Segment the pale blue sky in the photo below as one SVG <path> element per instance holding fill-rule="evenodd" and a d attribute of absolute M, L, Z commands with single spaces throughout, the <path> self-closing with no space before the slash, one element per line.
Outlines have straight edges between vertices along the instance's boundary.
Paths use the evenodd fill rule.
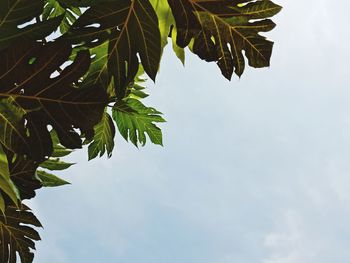
<path fill-rule="evenodd" d="M 343 0 L 334 2 L 322 0 L 280 0 L 283 10 L 275 20 L 279 26 L 269 36 L 276 42 L 270 69 L 247 70 L 241 79 L 228 82 L 222 77 L 214 64 L 208 64 L 188 55 L 185 69 L 171 52 L 166 51 L 155 87 L 148 88 L 151 95 L 146 103 L 164 112 L 168 122 L 163 125 L 165 148 L 150 145 L 138 150 L 118 136 L 113 157 L 87 162 L 87 151 L 78 152 L 71 158 L 79 163 L 62 175 L 71 182 L 71 186 L 41 190 L 31 205 L 46 228 L 41 232 L 43 241 L 38 243 L 35 263 L 69 263 L 73 262 L 96 263 L 102 262 L 135 263 L 337 263 L 350 262 L 350 205 L 350 89 L 348 85 L 350 52 L 349 48 L 350 32 L 346 27 L 350 21 L 348 13 L 350 2 Z"/>

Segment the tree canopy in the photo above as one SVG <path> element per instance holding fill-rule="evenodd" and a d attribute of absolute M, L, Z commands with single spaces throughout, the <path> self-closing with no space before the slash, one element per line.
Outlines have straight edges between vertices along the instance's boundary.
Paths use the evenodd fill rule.
<path fill-rule="evenodd" d="M 185 59 L 185 48 L 205 61 L 216 63 L 224 77 L 230 80 L 233 74 L 242 75 L 247 64 L 253 68 L 269 67 L 273 43 L 260 33 L 274 29 L 275 25 L 269 18 L 281 11 L 281 6 L 267 0 L 70 0 L 0 0 L 0 213 L 0 262 L 11 263 L 19 261 L 27 263 L 33 262 L 35 243 L 40 238 L 36 228 L 42 225 L 23 201 L 35 197 L 35 191 L 42 187 L 51 187 L 69 184 L 55 175 L 54 171 L 68 169 L 72 164 L 60 160 L 76 149 L 87 147 L 89 160 L 106 155 L 110 157 L 113 151 L 116 131 L 137 147 L 145 145 L 148 140 L 155 144 L 162 145 L 162 133 L 157 124 L 165 122 L 161 112 L 143 104 L 142 99 L 148 96 L 144 88 L 145 76 L 155 81 L 164 47 L 170 42 L 177 57 L 184 63 Z"/>

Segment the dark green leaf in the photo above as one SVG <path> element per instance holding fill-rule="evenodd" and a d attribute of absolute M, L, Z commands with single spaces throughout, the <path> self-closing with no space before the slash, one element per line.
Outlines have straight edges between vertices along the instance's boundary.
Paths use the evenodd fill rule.
<path fill-rule="evenodd" d="M 22 109 L 17 107 L 13 104 L 15 102 L 11 99 L 0 99 L 0 132 L 2 136 L 0 136 L 0 140 L 1 144 L 5 146 L 8 149 L 15 149 L 19 152 L 24 152 L 23 148 L 29 148 L 29 144 L 26 140 L 24 125 L 24 116 L 26 112 Z"/>
<path fill-rule="evenodd" d="M 24 24 L 30 22 L 41 14 L 44 5 L 44 1 L 34 0 L 0 0 L 0 50 L 1 50 L 9 46 L 16 41 L 31 40 L 36 40 L 44 38 L 55 30 L 61 22 L 62 18 L 61 16 L 45 21 L 27 25 Z"/>
<path fill-rule="evenodd" d="M 19 258 L 22 263 L 32 263 L 34 255 L 32 251 L 35 247 L 34 241 L 40 240 L 40 237 L 37 231 L 32 228 L 35 227 L 41 227 L 41 225 L 37 218 L 28 210 L 30 209 L 23 204 L 21 209 L 12 206 L 8 206 L 5 211 L 5 215 L 0 214 L 0 262 L 5 263 L 15 263 L 20 261 L 17 261 L 17 257 L 19 254 Z"/>
<path fill-rule="evenodd" d="M 108 49 L 99 54 L 93 59 L 103 61 L 103 65 L 99 68 L 101 73 L 108 72 L 108 82 L 113 81 L 115 88 L 117 97 L 120 99 L 124 98 L 127 86 L 132 82 L 138 70 L 139 64 L 138 53 L 141 62 L 147 74 L 154 80 L 157 73 L 160 61 L 161 51 L 161 46 L 160 35 L 157 16 L 148 0 L 118 0 L 95 5 L 88 9 L 73 25 L 69 33 L 69 39 L 78 44 L 83 42 L 86 47 L 100 46 L 103 42 L 108 41 Z M 99 77 L 95 79 L 99 82 Z"/>
<path fill-rule="evenodd" d="M 185 47 L 193 40 L 193 52 L 206 61 L 216 61 L 222 72 L 226 78 L 230 79 L 234 70 L 238 77 L 242 75 L 245 65 L 243 54 L 244 50 L 250 66 L 258 68 L 269 66 L 273 43 L 258 33 L 269 31 L 273 29 L 275 25 L 272 21 L 266 18 L 271 17 L 278 13 L 281 9 L 281 7 L 268 0 L 252 1 L 254 0 L 234 0 L 230 1 L 224 0 L 211 1 L 207 0 L 168 0 L 173 12 L 176 21 L 177 31 L 177 44 L 181 47 Z"/>
<path fill-rule="evenodd" d="M 103 88 L 96 85 L 81 89 L 77 87 L 79 79 L 89 69 L 90 56 L 88 51 L 82 51 L 78 53 L 73 63 L 61 71 L 60 66 L 67 61 L 71 53 L 71 46 L 65 42 L 60 41 L 46 44 L 31 42 L 24 42 L 4 50 L 0 54 L 2 61 L 0 65 L 0 97 L 13 99 L 20 110 L 27 113 L 24 116 L 27 132 L 22 134 L 21 140 L 28 143 L 21 145 L 24 149 L 9 149 L 17 153 L 28 154 L 33 160 L 42 161 L 53 152 L 52 140 L 47 126 L 51 125 L 56 132 L 62 145 L 68 148 L 82 148 L 80 136 L 75 129 L 78 129 L 87 136 L 93 136 L 93 128 L 100 120 L 107 102 L 107 95 Z M 28 63 L 33 56 L 35 60 L 33 64 Z M 13 133 L 18 135 L 22 131 Z M 55 72 L 62 71 L 54 76 Z"/>
<path fill-rule="evenodd" d="M 39 165 L 34 161 L 22 155 L 18 155 L 11 158 L 7 158 L 11 160 L 9 164 L 10 172 L 10 177 L 13 182 L 18 190 L 21 199 L 28 199 L 32 198 L 36 195 L 35 192 L 37 189 L 41 188 L 41 184 L 37 177 L 35 172 Z"/>

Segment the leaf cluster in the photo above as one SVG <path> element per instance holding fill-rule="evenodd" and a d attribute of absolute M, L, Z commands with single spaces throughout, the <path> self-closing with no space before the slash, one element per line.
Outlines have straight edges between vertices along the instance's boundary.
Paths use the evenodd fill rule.
<path fill-rule="evenodd" d="M 64 185 L 69 183 L 56 176 L 54 172 L 69 168 L 72 164 L 61 160 L 76 149 L 87 147 L 89 160 L 105 155 L 112 156 L 117 130 L 125 140 L 130 141 L 137 147 L 145 145 L 147 140 L 163 146 L 162 132 L 158 124 L 165 122 L 161 112 L 141 102 L 148 96 L 144 88 L 145 75 L 155 82 L 163 51 L 169 40 L 177 57 L 185 64 L 185 47 L 204 61 L 216 62 L 224 77 L 231 79 L 234 72 L 240 77 L 247 64 L 256 68 L 269 66 L 273 43 L 259 33 L 272 30 L 275 25 L 269 18 L 278 13 L 281 7 L 268 0 L 65 0 L 0 0 L 0 213 L 0 262 L 13 263 L 19 258 L 22 262 L 33 262 L 34 242 L 40 239 L 34 227 L 41 227 L 40 223 L 24 204 L 23 200 L 33 198 L 37 189 Z"/>

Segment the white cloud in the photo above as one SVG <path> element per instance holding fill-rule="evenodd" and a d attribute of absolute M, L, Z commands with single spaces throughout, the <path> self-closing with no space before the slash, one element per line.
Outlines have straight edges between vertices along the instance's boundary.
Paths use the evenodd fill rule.
<path fill-rule="evenodd" d="M 285 214 L 281 221 L 277 225 L 279 229 L 275 232 L 270 233 L 265 237 L 264 244 L 270 252 L 268 259 L 263 260 L 263 263 L 307 263 L 314 262 L 315 256 L 317 255 L 317 251 L 315 251 L 315 245 L 317 244 L 313 244 L 314 247 L 311 248 L 307 246 L 306 241 L 307 237 L 305 237 L 303 221 L 300 215 L 295 211 L 290 210 L 285 212 Z"/>

